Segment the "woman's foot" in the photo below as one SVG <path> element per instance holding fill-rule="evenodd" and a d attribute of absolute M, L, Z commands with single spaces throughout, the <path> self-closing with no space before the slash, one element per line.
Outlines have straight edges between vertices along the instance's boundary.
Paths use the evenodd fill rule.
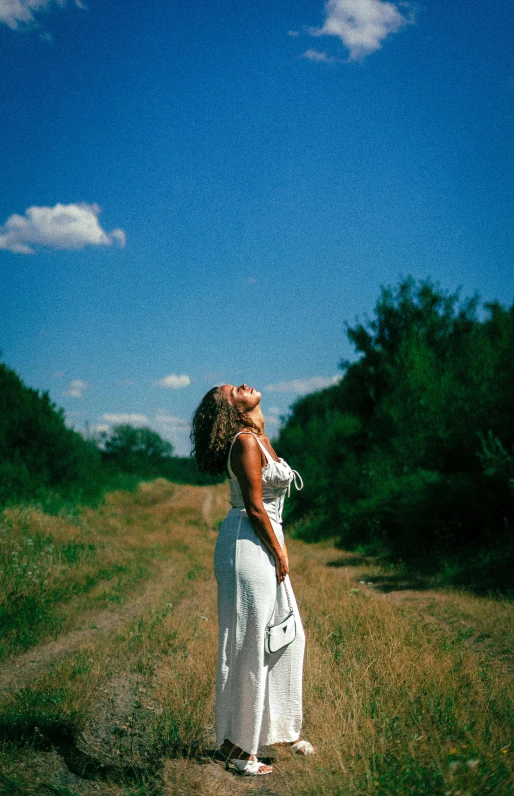
<path fill-rule="evenodd" d="M 257 759 L 255 755 L 246 752 L 226 739 L 222 745 L 217 751 L 217 755 L 226 762 L 227 766 L 232 765 L 239 774 L 246 776 L 253 776 L 269 774 L 273 771 L 272 767 L 265 764 Z"/>
<path fill-rule="evenodd" d="M 265 764 L 257 759 L 254 754 L 247 759 L 236 759 L 232 758 L 231 762 L 237 772 L 244 776 L 255 776 L 271 774 L 274 769 L 270 766 Z"/>
<path fill-rule="evenodd" d="M 297 754 L 305 756 L 311 755 L 315 753 L 314 748 L 311 743 L 305 740 L 299 740 L 291 744 L 290 750 L 293 754 Z"/>
<path fill-rule="evenodd" d="M 293 742 L 284 742 L 275 745 L 285 747 L 292 752 L 290 753 L 306 756 L 314 754 L 315 752 L 314 748 L 311 743 L 305 740 L 298 739 L 297 741 Z"/>

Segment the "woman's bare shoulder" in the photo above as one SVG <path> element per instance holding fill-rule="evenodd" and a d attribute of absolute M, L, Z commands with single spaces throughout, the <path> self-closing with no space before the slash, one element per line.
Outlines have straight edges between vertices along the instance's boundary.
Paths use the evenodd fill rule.
<path fill-rule="evenodd" d="M 246 452 L 259 449 L 259 445 L 255 436 L 252 432 L 248 431 L 249 432 L 243 431 L 238 435 L 234 441 L 233 446 L 233 450 L 241 452 L 245 451 Z"/>
<path fill-rule="evenodd" d="M 243 432 L 235 439 L 232 452 L 232 468 L 238 477 L 244 473 L 260 479 L 262 467 L 266 465 L 266 461 L 259 444 L 254 434 L 250 432 Z"/>
<path fill-rule="evenodd" d="M 239 461 L 251 465 L 259 461 L 259 466 L 264 466 L 266 461 L 255 435 L 251 432 L 243 432 L 235 439 L 232 451 L 233 459 L 236 463 Z"/>

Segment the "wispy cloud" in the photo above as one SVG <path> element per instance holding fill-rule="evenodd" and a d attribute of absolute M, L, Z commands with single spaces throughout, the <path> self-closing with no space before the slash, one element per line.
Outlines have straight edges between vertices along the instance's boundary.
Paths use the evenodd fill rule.
<path fill-rule="evenodd" d="M 97 204 L 78 203 L 65 205 L 58 203 L 53 207 L 31 207 L 26 210 L 25 215 L 14 214 L 10 216 L 4 226 L 0 228 L 0 249 L 23 254 L 34 254 L 38 247 L 44 247 L 63 250 L 77 250 L 89 245 L 98 246 L 109 246 L 116 242 L 121 246 L 125 246 L 125 232 L 118 228 L 107 234 L 97 221 L 101 210 Z"/>
<path fill-rule="evenodd" d="M 82 398 L 85 391 L 90 387 L 85 381 L 78 379 L 70 381 L 67 390 L 63 393 L 69 397 L 78 398 Z"/>
<path fill-rule="evenodd" d="M 176 416 L 167 414 L 164 410 L 157 413 L 155 417 L 155 422 L 164 425 L 169 426 L 174 428 L 189 429 L 190 425 L 189 421 L 183 418 Z"/>
<path fill-rule="evenodd" d="M 325 52 L 321 52 L 313 49 L 309 49 L 303 53 L 302 57 L 313 61 L 329 63 L 333 63 L 337 60 L 334 57 L 330 56 Z"/>
<path fill-rule="evenodd" d="M 155 381 L 153 385 L 169 389 L 177 389 L 187 387 L 191 382 L 190 378 L 187 374 L 178 375 L 174 374 L 170 374 L 160 379 Z"/>
<path fill-rule="evenodd" d="M 69 420 L 74 420 L 79 419 L 84 417 L 86 413 L 84 411 L 78 410 L 66 410 L 65 415 L 66 413 L 66 419 Z"/>
<path fill-rule="evenodd" d="M 102 416 L 102 420 L 106 421 L 107 423 L 118 424 L 143 425 L 149 424 L 149 420 L 144 414 L 130 413 L 107 413 Z"/>
<path fill-rule="evenodd" d="M 386 37 L 412 21 L 401 14 L 396 6 L 392 3 L 379 0 L 328 0 L 325 6 L 326 20 L 321 28 L 312 28 L 309 32 L 314 36 L 323 36 L 330 35 L 338 37 L 350 52 L 350 60 L 357 60 L 381 48 L 382 42 Z M 304 57 L 309 57 L 313 60 L 330 60 L 326 58 L 309 56 L 304 52 Z M 313 50 L 306 52 L 317 53 Z M 326 55 L 319 52 L 319 56 Z"/>
<path fill-rule="evenodd" d="M 109 424 L 103 423 L 99 423 L 91 426 L 90 429 L 93 433 L 107 433 L 111 430 Z"/>
<path fill-rule="evenodd" d="M 6 24 L 10 28 L 15 31 L 28 29 L 26 28 L 35 26 L 37 21 L 35 15 L 39 13 L 48 11 L 54 6 L 62 8 L 71 5 L 77 8 L 85 9 L 86 7 L 82 0 L 71 0 L 71 3 L 66 0 L 0 0 L 0 23 Z"/>
<path fill-rule="evenodd" d="M 189 421 L 181 417 L 168 414 L 165 410 L 158 410 L 154 417 L 150 418 L 144 414 L 134 413 L 106 413 L 101 416 L 100 421 L 104 424 L 123 424 L 156 426 L 162 429 L 166 426 L 166 430 L 189 430 L 190 426 Z"/>
<path fill-rule="evenodd" d="M 274 392 L 287 392 L 299 394 L 305 394 L 326 388 L 335 384 L 340 380 L 341 376 L 325 377 L 316 376 L 306 379 L 297 379 L 289 381 L 284 381 L 269 385 L 265 387 L 265 391 Z"/>
<path fill-rule="evenodd" d="M 174 455 L 188 456 L 190 452 L 189 432 L 191 427 L 188 419 L 169 414 L 166 409 L 161 408 L 151 417 L 137 413 L 106 413 L 97 418 L 95 424 L 89 428 L 94 433 L 111 433 L 113 426 L 126 424 L 137 427 L 148 426 L 174 445 Z"/>
<path fill-rule="evenodd" d="M 270 416 L 266 414 L 265 417 L 265 422 L 267 427 L 273 426 L 271 427 L 276 428 L 278 427 L 280 423 L 280 419 L 277 417 L 272 415 Z"/>
<path fill-rule="evenodd" d="M 163 410 L 159 410 L 152 422 L 152 425 L 163 438 L 168 440 L 174 445 L 174 454 L 180 456 L 188 456 L 190 453 L 190 442 L 189 435 L 191 427 L 189 420 L 184 418 L 168 414 Z"/>

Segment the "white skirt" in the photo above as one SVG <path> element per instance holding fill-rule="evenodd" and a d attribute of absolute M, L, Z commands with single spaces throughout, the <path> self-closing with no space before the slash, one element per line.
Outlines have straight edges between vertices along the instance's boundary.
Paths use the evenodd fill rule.
<path fill-rule="evenodd" d="M 296 741 L 299 737 L 302 721 L 302 677 L 305 637 L 294 594 L 288 576 L 287 587 L 296 620 L 296 638 L 291 644 L 274 654 L 267 654 L 264 649 L 265 627 L 272 616 L 277 623 L 288 614 L 288 606 L 284 588 L 277 585 L 274 559 L 253 529 L 244 509 L 232 509 L 221 526 L 215 550 L 215 572 L 218 588 L 219 645 L 216 691 L 216 740 L 219 747 L 226 738 L 248 753 L 256 754 L 260 746 L 281 742 Z M 278 522 L 270 520 L 280 545 L 284 542 L 282 527 Z"/>

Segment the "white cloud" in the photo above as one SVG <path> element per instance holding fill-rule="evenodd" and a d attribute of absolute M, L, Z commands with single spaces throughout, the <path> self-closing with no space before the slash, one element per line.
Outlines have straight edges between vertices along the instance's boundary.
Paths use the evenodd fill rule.
<path fill-rule="evenodd" d="M 174 447 L 174 455 L 179 456 L 189 456 L 191 446 L 189 437 L 189 433 L 191 428 L 189 420 L 176 416 L 168 414 L 165 409 L 158 409 L 152 424 L 161 436 L 171 442 Z"/>
<path fill-rule="evenodd" d="M 297 379 L 285 382 L 280 382 L 266 386 L 264 391 L 275 392 L 289 392 L 296 393 L 301 395 L 320 390 L 340 382 L 341 376 L 325 377 L 316 376 L 308 379 Z"/>
<path fill-rule="evenodd" d="M 162 425 L 167 426 L 174 429 L 190 430 L 190 425 L 189 421 L 185 419 L 180 417 L 167 414 L 163 412 L 164 413 L 157 413 L 155 417 L 155 422 Z"/>
<path fill-rule="evenodd" d="M 91 426 L 90 430 L 94 433 L 107 433 L 110 431 L 110 427 L 108 424 L 100 423 L 92 426 Z"/>
<path fill-rule="evenodd" d="M 64 394 L 70 397 L 78 398 L 82 398 L 84 393 L 90 386 L 83 380 L 78 379 L 76 380 L 72 380 Z"/>
<path fill-rule="evenodd" d="M 80 249 L 88 245 L 109 246 L 116 242 L 123 247 L 125 243 L 125 233 L 120 228 L 106 234 L 98 222 L 100 207 L 95 204 L 79 203 L 64 205 L 59 203 L 52 207 L 31 207 L 26 210 L 25 215 L 14 214 L 10 216 L 4 226 L 0 228 L 0 249 L 23 254 L 34 254 L 36 249 L 32 247 L 45 247 L 62 250 L 66 249 L 75 250 Z"/>
<path fill-rule="evenodd" d="M 132 413 L 107 413 L 98 418 L 95 424 L 89 429 L 96 434 L 103 432 L 109 434 L 112 430 L 112 426 L 123 424 L 128 424 L 136 427 L 147 426 L 172 443 L 174 447 L 174 455 L 181 456 L 189 456 L 190 450 L 189 432 L 191 427 L 189 420 L 169 414 L 165 408 L 158 409 L 151 419 L 144 414 Z"/>
<path fill-rule="evenodd" d="M 335 58 L 327 55 L 327 53 L 318 51 L 313 49 L 309 49 L 304 52 L 302 57 L 306 58 L 313 61 L 329 63 L 333 63 L 337 60 Z"/>
<path fill-rule="evenodd" d="M 185 374 L 179 375 L 171 374 L 153 382 L 155 385 L 161 387 L 169 389 L 177 389 L 187 387 L 191 382 L 190 377 Z"/>
<path fill-rule="evenodd" d="M 310 29 L 310 33 L 315 36 L 332 35 L 338 37 L 349 50 L 351 60 L 357 60 L 381 48 L 381 43 L 389 34 L 397 32 L 400 28 L 412 21 L 401 14 L 393 3 L 376 0 L 328 0 L 325 6 L 326 19 L 322 27 Z M 320 58 L 316 60 L 326 60 Z"/>
<path fill-rule="evenodd" d="M 33 26 L 36 22 L 35 13 L 42 12 L 50 10 L 55 5 L 64 8 L 67 4 L 66 0 L 0 0 L 0 23 L 5 24 L 13 30 L 23 30 L 29 26 Z M 81 0 L 72 0 L 71 4 L 80 9 L 85 9 L 86 7 Z"/>
<path fill-rule="evenodd" d="M 130 413 L 107 413 L 102 416 L 102 419 L 108 423 L 119 424 L 143 425 L 150 424 L 148 419 L 144 414 Z"/>

